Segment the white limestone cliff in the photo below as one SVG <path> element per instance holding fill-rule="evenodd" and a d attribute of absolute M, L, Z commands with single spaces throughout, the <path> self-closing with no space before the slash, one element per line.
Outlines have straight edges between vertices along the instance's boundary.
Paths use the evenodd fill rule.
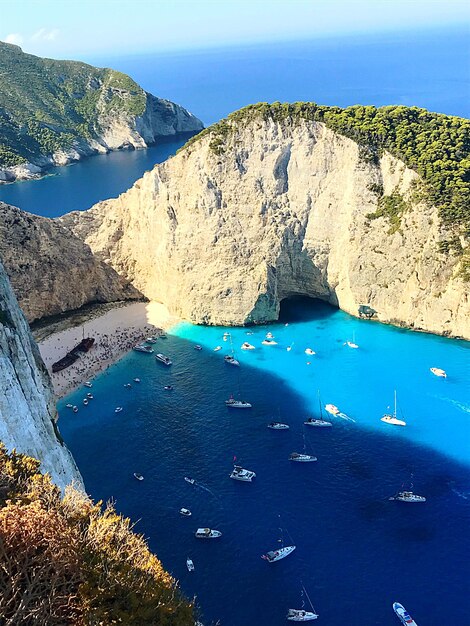
<path fill-rule="evenodd" d="M 49 472 L 55 484 L 62 488 L 74 481 L 79 488 L 83 486 L 81 477 L 71 454 L 61 440 L 56 426 L 57 414 L 52 386 L 48 374 L 35 343 L 30 333 L 28 324 L 19 307 L 3 267 L 0 263 L 0 439 L 10 451 L 14 448 L 19 452 L 32 456 L 40 460 L 42 471 Z"/>
<path fill-rule="evenodd" d="M 470 302 L 468 285 L 458 275 L 458 258 L 440 253 L 437 245 L 444 236 L 436 208 L 415 199 L 413 182 L 419 177 L 401 162 L 386 152 L 377 164 L 365 159 L 357 143 L 328 129 L 324 124 L 304 120 L 294 123 L 256 119 L 233 128 L 222 151 L 213 149 L 210 132 L 164 163 L 156 166 L 119 198 L 101 202 L 86 212 L 69 214 L 60 219 L 98 255 L 150 299 L 162 301 L 173 313 L 200 324 L 241 324 L 277 320 L 281 299 L 297 294 L 321 298 L 355 315 L 360 304 L 371 305 L 381 321 L 447 335 L 470 338 Z M 386 196 L 398 192 L 408 205 L 397 231 L 391 234 L 388 218 L 371 219 L 367 216 L 377 210 L 380 187 Z"/>

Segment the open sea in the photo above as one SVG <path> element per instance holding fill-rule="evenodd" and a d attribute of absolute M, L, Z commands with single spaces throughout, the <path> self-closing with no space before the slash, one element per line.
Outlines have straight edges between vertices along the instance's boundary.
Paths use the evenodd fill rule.
<path fill-rule="evenodd" d="M 405 605 L 420 626 L 470 625 L 470 344 L 359 320 L 315 300 L 292 300 L 284 303 L 279 323 L 251 329 L 179 325 L 155 346 L 174 360 L 168 369 L 149 355 L 132 352 L 93 381 L 94 401 L 83 407 L 84 388 L 59 403 L 61 433 L 75 456 L 89 492 L 95 499 L 115 499 L 118 510 L 131 517 L 188 596 L 196 596 L 205 625 L 219 623 L 225 626 L 281 626 L 288 608 L 300 608 L 303 583 L 320 617 L 318 623 L 333 626 L 391 626 L 398 623 L 390 607 L 395 600 Z M 333 39 L 174 54 L 87 60 L 128 72 L 148 90 L 186 106 L 208 124 L 251 102 L 311 100 L 324 104 L 407 104 L 456 115 L 469 116 L 469 32 L 455 30 Z M 154 164 L 173 154 L 186 138 L 175 138 L 144 151 L 112 153 L 59 169 L 46 179 L 0 186 L 0 199 L 40 215 L 57 216 L 121 193 Z M 303 426 L 308 415 L 319 416 L 319 395 L 322 405 L 333 402 L 345 416 L 329 417 L 334 427 L 321 429 Z M 285 541 L 298 547 L 290 557 L 268 565 L 259 555 L 278 546 L 281 526 Z M 427 496 L 426 504 L 404 504 L 387 499 L 412 480 L 416 493 Z M 380 419 L 392 404 L 395 389 L 406 428 L 385 425 Z M 234 459 L 258 475 L 252 484 L 239 483 L 228 478 Z M 239 392 L 254 405 L 250 411 L 227 410 L 223 400 Z M 194 531 L 201 525 L 222 530 L 222 539 L 207 542 L 195 540 Z M 289 463 L 289 453 L 301 450 L 305 447 L 319 458 L 315 464 Z M 221 336 L 229 330 L 241 368 L 224 364 L 223 357 L 231 347 Z M 268 422 L 279 419 L 290 424 L 289 431 L 269 431 Z M 278 346 L 260 345 L 268 330 L 274 333 Z M 448 379 L 435 378 L 428 368 L 445 368 Z M 246 339 L 257 347 L 251 353 L 238 349 Z M 64 407 L 69 401 L 81 407 L 76 416 Z M 185 557 L 193 558 L 196 572 L 187 573 Z M 179 516 L 180 506 L 192 509 L 191 519 Z M 360 347 L 354 351 L 343 344 L 354 337 Z M 184 476 L 195 477 L 197 485 L 186 484 Z M 144 482 L 135 481 L 133 472 L 143 473 Z M 123 387 L 136 376 L 143 382 Z M 309 358 L 304 351 L 308 346 L 317 353 Z"/>

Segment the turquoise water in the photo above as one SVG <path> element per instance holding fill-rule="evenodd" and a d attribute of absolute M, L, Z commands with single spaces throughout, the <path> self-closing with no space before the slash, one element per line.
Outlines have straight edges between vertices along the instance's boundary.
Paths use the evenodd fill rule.
<path fill-rule="evenodd" d="M 235 368 L 222 362 L 231 345 L 221 339 L 225 328 L 181 324 L 155 346 L 174 360 L 171 369 L 158 364 L 153 356 L 131 353 L 94 381 L 94 401 L 86 408 L 80 403 L 87 390 L 81 389 L 59 403 L 61 431 L 76 459 L 93 498 L 116 498 L 118 510 L 139 520 L 138 527 L 189 596 L 196 595 L 206 624 L 219 620 L 225 626 L 277 626 L 285 623 L 286 608 L 300 606 L 300 584 L 305 584 L 324 625 L 364 624 L 385 626 L 397 623 L 390 606 L 394 600 L 403 603 L 420 625 L 466 624 L 469 612 L 470 543 L 468 537 L 470 517 L 470 362 L 469 343 L 420 334 L 359 320 L 317 301 L 295 300 L 284 305 L 279 323 L 264 327 L 229 329 L 241 368 Z M 307 415 L 318 416 L 318 390 L 323 404 L 334 403 L 352 420 L 331 417 L 332 429 L 309 429 L 302 424 Z M 262 553 L 277 546 L 280 524 L 298 549 L 284 561 L 270 565 L 260 559 Z M 424 505 L 410 505 L 387 501 L 413 474 L 414 490 L 429 499 Z M 394 388 L 407 425 L 404 429 L 382 423 L 379 418 L 393 401 Z M 254 484 L 241 484 L 227 478 L 234 459 L 258 474 Z M 239 389 L 254 408 L 244 411 L 227 410 L 223 401 Z M 304 433 L 307 449 L 316 455 L 319 462 L 305 465 L 288 462 L 289 453 L 303 449 Z M 206 525 L 223 531 L 222 539 L 204 543 L 193 538 L 197 527 Z M 279 417 L 290 424 L 290 431 L 278 432 L 267 429 L 268 422 Z M 448 379 L 438 379 L 428 371 L 433 365 L 448 370 Z M 260 345 L 268 329 L 275 335 L 278 346 Z M 187 555 L 194 559 L 196 571 L 189 575 L 184 564 Z M 192 518 L 181 518 L 177 512 L 182 505 L 193 510 Z M 81 405 L 76 416 L 63 407 L 68 401 Z M 360 347 L 355 351 L 342 344 L 354 336 Z M 245 340 L 257 347 L 252 353 L 238 349 Z M 137 375 L 143 381 L 126 390 L 123 385 Z M 189 474 L 199 483 L 193 488 L 182 479 Z M 131 473 L 140 471 L 146 479 L 140 484 Z M 317 354 L 308 358 L 303 351 L 310 346 Z M 170 393 L 162 388 L 170 382 L 175 388 Z M 116 405 L 124 406 L 123 413 L 113 413 Z M 204 347 L 201 352 L 193 350 L 196 342 Z"/>

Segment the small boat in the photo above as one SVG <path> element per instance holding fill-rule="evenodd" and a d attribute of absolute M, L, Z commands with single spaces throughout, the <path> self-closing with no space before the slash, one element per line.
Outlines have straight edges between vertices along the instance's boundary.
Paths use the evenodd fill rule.
<path fill-rule="evenodd" d="M 139 473 L 134 473 L 133 476 L 139 481 L 143 481 L 144 479 L 144 477 Z"/>
<path fill-rule="evenodd" d="M 231 396 L 228 400 L 225 401 L 226 406 L 229 408 L 245 409 L 252 408 L 252 405 L 248 402 L 240 400 L 237 400 Z"/>
<path fill-rule="evenodd" d="M 290 454 L 289 459 L 290 461 L 299 462 L 312 462 L 317 461 L 317 457 L 303 453 L 300 453 L 294 452 Z"/>
<path fill-rule="evenodd" d="M 132 350 L 142 353 L 150 354 L 154 352 L 153 348 L 149 347 L 151 346 L 147 346 L 141 344 L 134 346 Z"/>
<path fill-rule="evenodd" d="M 359 345 L 355 343 L 355 332 L 353 332 L 353 337 L 352 341 L 349 340 L 344 343 L 343 345 L 345 345 L 349 347 L 354 349 L 358 349 L 359 347 Z"/>
<path fill-rule="evenodd" d="M 119 406 L 115 408 L 115 413 L 119 413 L 122 412 L 123 408 L 124 407 Z"/>
<path fill-rule="evenodd" d="M 224 361 L 229 364 L 235 366 L 240 366 L 240 364 L 238 360 L 234 358 L 235 357 L 231 355 L 227 355 L 224 357 Z"/>
<path fill-rule="evenodd" d="M 92 384 L 90 381 L 88 381 L 84 383 L 84 386 L 88 388 L 92 388 L 93 385 Z"/>
<path fill-rule="evenodd" d="M 289 352 L 291 351 L 294 344 L 292 343 L 285 349 Z"/>
<path fill-rule="evenodd" d="M 316 354 L 315 351 L 312 350 L 314 349 L 308 348 L 306 349 L 305 350 L 305 354 L 310 355 L 314 355 Z"/>
<path fill-rule="evenodd" d="M 334 415 L 338 415 L 340 412 L 339 408 L 336 406 L 332 404 L 326 404 L 325 406 L 325 410 L 331 414 Z"/>
<path fill-rule="evenodd" d="M 446 378 L 447 376 L 446 371 L 442 369 L 432 367 L 434 368 L 430 368 L 430 370 L 435 376 L 440 377 Z"/>
<path fill-rule="evenodd" d="M 157 360 L 167 366 L 171 366 L 172 364 L 172 362 L 170 358 L 166 356 L 161 353 L 157 353 L 155 357 L 156 359 Z"/>
<path fill-rule="evenodd" d="M 274 335 L 270 332 L 269 331 L 266 335 L 266 339 L 274 339 Z"/>
<path fill-rule="evenodd" d="M 123 388 L 128 388 L 128 389 L 132 387 L 131 383 L 127 383 L 123 385 L 125 387 Z"/>
<path fill-rule="evenodd" d="M 136 383 L 140 383 L 141 381 L 141 379 L 139 378 L 135 378 L 132 380 Z"/>
<path fill-rule="evenodd" d="M 282 547 L 276 550 L 270 551 L 260 557 L 262 558 L 270 563 L 272 563 L 283 559 L 290 555 L 296 548 L 295 544 L 294 545 Z"/>
<path fill-rule="evenodd" d="M 194 571 L 195 567 L 193 561 L 189 557 L 186 559 L 186 563 L 188 571 L 190 572 Z"/>
<path fill-rule="evenodd" d="M 406 626 L 417 626 L 416 622 L 414 621 L 404 607 L 399 602 L 394 602 L 392 606 L 393 610 L 402 623 Z"/>
<path fill-rule="evenodd" d="M 332 423 L 322 419 L 316 419 L 311 417 L 304 421 L 305 426 L 306 425 L 316 427 L 331 427 Z"/>
<path fill-rule="evenodd" d="M 185 476 L 184 479 L 186 482 L 192 485 L 194 485 L 196 483 L 195 479 L 188 477 Z"/>
<path fill-rule="evenodd" d="M 230 475 L 230 478 L 236 480 L 246 482 L 252 482 L 252 479 L 256 477 L 255 472 L 245 469 L 238 465 L 234 465 L 234 467 Z"/>
<path fill-rule="evenodd" d="M 254 350 L 255 348 L 255 346 L 254 346 L 248 342 L 244 342 L 241 347 L 242 350 Z"/>
<path fill-rule="evenodd" d="M 202 350 L 202 346 L 198 344 L 194 346 L 194 350 L 199 351 L 200 351 Z"/>
<path fill-rule="evenodd" d="M 162 389 L 169 391 L 173 390 L 175 388 L 171 385 L 167 385 Z"/>
<path fill-rule="evenodd" d="M 83 404 L 86 406 L 87 406 L 89 402 L 88 398 L 84 398 L 83 400 Z"/>
<path fill-rule="evenodd" d="M 212 350 L 215 352 L 219 351 L 223 348 L 221 346 L 217 346 Z"/>
<path fill-rule="evenodd" d="M 77 413 L 78 412 L 78 408 L 77 406 L 73 406 L 72 409 L 74 413 Z"/>
<path fill-rule="evenodd" d="M 246 332 L 245 334 L 249 336 L 250 336 L 254 334 L 252 331 L 246 331 Z"/>
<path fill-rule="evenodd" d="M 426 502 L 426 498 L 413 493 L 412 491 L 403 491 L 398 493 L 394 496 L 389 498 L 389 500 L 394 501 L 409 502 L 411 503 Z"/>
<path fill-rule="evenodd" d="M 205 539 L 219 538 L 223 535 L 220 531 L 207 528 L 198 528 L 196 532 L 195 533 L 196 538 Z"/>
<path fill-rule="evenodd" d="M 315 620 L 320 616 L 316 612 L 303 584 L 301 593 L 302 599 L 302 609 L 289 609 L 286 617 L 288 621 L 301 622 L 305 622 Z M 309 602 L 311 610 L 305 610 L 305 606 L 304 595 L 306 596 Z"/>
<path fill-rule="evenodd" d="M 229 332 L 225 332 L 223 335 L 223 341 L 228 341 L 226 340 L 230 337 L 230 333 Z"/>
<path fill-rule="evenodd" d="M 393 414 L 384 414 L 380 421 L 382 421 L 389 424 L 400 426 L 406 426 L 406 422 L 405 421 L 398 418 L 397 419 L 396 405 L 397 407 L 396 394 L 396 390 L 394 393 L 394 410 Z"/>
<path fill-rule="evenodd" d="M 148 337 L 145 341 L 150 344 L 155 344 L 157 342 L 157 338 L 153 337 Z"/>
<path fill-rule="evenodd" d="M 188 517 L 192 515 L 191 511 L 189 509 L 185 508 L 181 508 L 179 512 L 182 516 Z"/>
<path fill-rule="evenodd" d="M 159 338 L 162 339 L 167 339 L 167 335 L 164 333 L 160 333 Z"/>
<path fill-rule="evenodd" d="M 272 339 L 267 338 L 262 341 L 262 344 L 268 346 L 272 346 L 277 345 L 277 342 Z"/>
<path fill-rule="evenodd" d="M 268 424 L 268 428 L 276 430 L 284 430 L 289 429 L 289 425 L 281 422 L 272 421 L 274 422 L 272 422 Z"/>
<path fill-rule="evenodd" d="M 87 393 L 87 397 L 88 399 L 92 399 L 94 398 L 93 394 L 89 393 Z"/>
<path fill-rule="evenodd" d="M 69 403 L 67 405 L 66 403 L 66 408 L 70 408 L 69 409 L 73 408 L 73 405 Z"/>

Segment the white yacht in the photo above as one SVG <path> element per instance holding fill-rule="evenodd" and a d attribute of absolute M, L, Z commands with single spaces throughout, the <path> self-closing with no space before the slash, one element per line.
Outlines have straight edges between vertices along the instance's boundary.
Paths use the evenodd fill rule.
<path fill-rule="evenodd" d="M 143 481 L 144 479 L 144 477 L 139 473 L 134 473 L 133 476 L 139 481 Z"/>
<path fill-rule="evenodd" d="M 224 332 L 223 337 L 223 341 L 227 341 L 230 336 L 231 336 L 229 332 Z"/>
<path fill-rule="evenodd" d="M 115 408 L 115 413 L 119 413 L 122 412 L 123 408 L 124 407 L 119 406 Z"/>
<path fill-rule="evenodd" d="M 272 346 L 277 345 L 277 342 L 272 339 L 268 338 L 267 338 L 262 341 L 262 344 L 268 346 Z"/>
<path fill-rule="evenodd" d="M 256 472 L 245 469 L 238 465 L 234 465 L 234 467 L 230 475 L 230 478 L 236 480 L 246 482 L 252 482 L 252 479 L 256 477 Z"/>
<path fill-rule="evenodd" d="M 406 422 L 404 420 L 397 418 L 397 413 L 396 409 L 397 405 L 396 396 L 396 390 L 394 393 L 394 410 L 393 414 L 384 414 L 380 421 L 382 421 L 389 424 L 400 426 L 406 426 Z"/>
<path fill-rule="evenodd" d="M 268 428 L 276 430 L 285 430 L 290 428 L 289 425 L 281 422 L 274 421 L 268 424 Z"/>
<path fill-rule="evenodd" d="M 404 607 L 399 602 L 394 602 L 392 606 L 395 613 L 402 623 L 406 626 L 417 626 L 416 622 L 414 621 Z"/>
<path fill-rule="evenodd" d="M 88 392 L 86 395 L 89 400 L 94 399 L 94 397 L 92 393 Z"/>
<path fill-rule="evenodd" d="M 317 461 L 317 457 L 303 453 L 300 453 L 294 452 L 290 454 L 289 459 L 290 461 L 299 462 L 312 462 Z"/>
<path fill-rule="evenodd" d="M 125 383 L 123 386 L 128 389 L 132 387 L 131 383 Z"/>
<path fill-rule="evenodd" d="M 408 502 L 413 503 L 426 502 L 426 498 L 413 493 L 412 491 L 403 491 L 398 493 L 394 496 L 388 499 L 394 501 Z"/>
<path fill-rule="evenodd" d="M 297 548 L 294 544 L 290 546 L 285 546 L 273 551 L 269 551 L 260 557 L 271 563 L 278 561 L 287 557 Z"/>
<path fill-rule="evenodd" d="M 201 345 L 198 344 L 194 346 L 194 349 L 197 351 L 201 351 L 203 349 Z"/>
<path fill-rule="evenodd" d="M 192 515 L 192 512 L 188 509 L 183 507 L 183 508 L 180 509 L 179 513 L 183 516 L 188 517 Z"/>
<path fill-rule="evenodd" d="M 173 365 L 172 364 L 172 362 L 170 358 L 166 356 L 161 353 L 157 353 L 155 357 L 156 359 L 157 360 L 167 366 Z"/>
<path fill-rule="evenodd" d="M 188 477 L 185 476 L 184 479 L 186 482 L 192 485 L 194 485 L 196 483 L 195 479 Z"/>
<path fill-rule="evenodd" d="M 255 348 L 255 346 L 254 346 L 248 342 L 244 342 L 241 347 L 242 350 L 254 350 Z"/>
<path fill-rule="evenodd" d="M 151 346 L 147 346 L 140 344 L 135 346 L 134 346 L 133 350 L 138 352 L 143 353 L 150 354 L 154 352 L 153 348 L 149 347 Z"/>
<path fill-rule="evenodd" d="M 188 571 L 190 572 L 194 571 L 195 567 L 193 561 L 189 557 L 186 559 L 186 563 Z"/>
<path fill-rule="evenodd" d="M 305 422 L 304 420 L 304 424 L 308 426 L 319 427 L 331 427 L 332 423 L 322 419 L 318 419 L 310 417 Z"/>
<path fill-rule="evenodd" d="M 77 413 L 78 412 L 78 408 L 77 406 L 73 406 L 72 409 L 74 413 Z"/>
<path fill-rule="evenodd" d="M 245 409 L 252 408 L 252 407 L 251 403 L 245 401 L 239 400 L 237 400 L 231 396 L 228 400 L 225 401 L 226 406 L 229 408 Z"/>
<path fill-rule="evenodd" d="M 218 538 L 222 536 L 222 534 L 220 531 L 207 528 L 198 528 L 195 534 L 196 538 L 205 539 Z"/>
<path fill-rule="evenodd" d="M 88 405 L 89 402 L 88 398 L 84 398 L 83 401 L 83 403 L 85 406 Z"/>
<path fill-rule="evenodd" d="M 306 348 L 308 349 L 305 349 L 305 354 L 310 355 L 314 355 L 316 354 L 314 350 L 310 348 Z"/>
<path fill-rule="evenodd" d="M 220 346 L 216 346 L 213 351 L 216 352 L 221 350 L 223 348 Z"/>
<path fill-rule="evenodd" d="M 224 357 L 224 361 L 229 364 L 235 366 L 240 366 L 240 365 L 239 361 L 233 356 L 231 355 L 227 355 Z"/>
<path fill-rule="evenodd" d="M 433 367 L 429 369 L 435 376 L 440 377 L 446 378 L 447 376 L 446 371 L 442 369 Z"/>
<path fill-rule="evenodd" d="M 141 381 L 141 379 L 139 378 L 135 378 L 132 380 L 136 383 L 140 383 Z"/>
<path fill-rule="evenodd" d="M 266 339 L 274 339 L 274 335 L 270 332 L 269 331 L 266 335 Z"/>
<path fill-rule="evenodd" d="M 304 586 L 302 584 L 302 589 L 301 593 L 302 599 L 302 609 L 289 609 L 286 617 L 288 621 L 301 622 L 305 622 L 315 620 L 320 616 L 316 612 Z M 305 610 L 305 606 L 304 595 L 306 596 L 310 605 L 310 610 Z"/>
<path fill-rule="evenodd" d="M 150 344 L 155 344 L 157 342 L 157 338 L 155 337 L 147 337 L 145 341 Z"/>
<path fill-rule="evenodd" d="M 66 405 L 66 408 L 72 409 L 73 407 L 73 405 L 69 403 Z"/>
<path fill-rule="evenodd" d="M 338 415 L 340 412 L 339 408 L 336 406 L 332 404 L 326 404 L 325 406 L 325 410 L 331 414 L 334 415 Z"/>
<path fill-rule="evenodd" d="M 360 346 L 356 343 L 355 342 L 355 332 L 353 332 L 353 337 L 352 341 L 350 340 L 346 341 L 344 345 L 348 346 L 350 348 L 354 349 L 358 349 L 359 347 Z"/>
<path fill-rule="evenodd" d="M 84 386 L 88 388 L 92 388 L 93 384 L 89 381 L 86 381 L 84 384 Z"/>

